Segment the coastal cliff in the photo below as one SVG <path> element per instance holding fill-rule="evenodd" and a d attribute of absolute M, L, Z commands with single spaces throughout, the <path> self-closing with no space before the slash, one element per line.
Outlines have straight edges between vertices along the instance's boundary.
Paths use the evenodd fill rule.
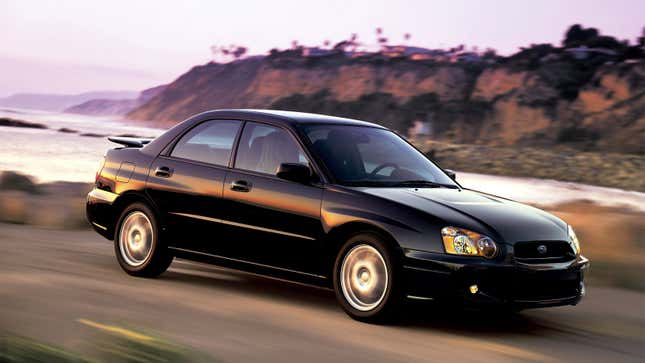
<path fill-rule="evenodd" d="M 428 123 L 433 139 L 447 142 L 494 145 L 527 145 L 541 147 L 564 143 L 585 150 L 603 150 L 626 153 L 645 154 L 645 60 L 611 61 L 601 58 L 579 60 L 559 48 L 544 54 L 529 49 L 507 58 L 500 58 L 494 62 L 447 62 L 373 56 L 352 58 L 340 54 L 314 58 L 291 52 L 273 53 L 267 56 L 248 58 L 225 64 L 210 63 L 192 68 L 147 102 L 127 114 L 128 119 L 150 122 L 156 126 L 170 126 L 196 113 L 211 109 L 226 108 L 270 108 L 323 113 L 369 120 L 406 133 L 416 119 Z"/>

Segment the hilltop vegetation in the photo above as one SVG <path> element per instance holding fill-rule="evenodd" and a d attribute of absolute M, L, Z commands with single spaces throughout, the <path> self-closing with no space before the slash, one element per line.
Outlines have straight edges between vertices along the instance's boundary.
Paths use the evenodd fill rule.
<path fill-rule="evenodd" d="M 316 112 L 369 120 L 383 124 L 405 134 L 415 120 L 427 122 L 432 139 L 446 142 L 506 146 L 516 145 L 541 147 L 562 144 L 581 150 L 645 154 L 645 62 L 643 58 L 643 37 L 636 46 L 598 33 L 596 29 L 572 26 L 566 34 L 561 47 L 548 44 L 532 45 L 508 57 L 497 56 L 493 51 L 467 52 L 462 49 L 434 50 L 412 47 L 383 45 L 379 52 L 360 52 L 339 44 L 330 49 L 297 47 L 283 51 L 272 50 L 268 56 L 251 57 L 227 63 L 210 63 L 195 67 L 180 77 L 157 96 L 128 114 L 133 120 L 151 120 L 160 125 L 171 125 L 201 111 L 218 108 L 269 108 Z"/>

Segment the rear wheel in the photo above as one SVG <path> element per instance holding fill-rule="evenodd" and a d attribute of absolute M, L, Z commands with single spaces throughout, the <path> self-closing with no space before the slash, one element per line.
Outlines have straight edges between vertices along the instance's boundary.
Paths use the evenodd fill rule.
<path fill-rule="evenodd" d="M 118 262 L 125 272 L 133 276 L 150 277 L 155 277 L 166 271 L 173 259 L 166 246 L 163 245 L 155 215 L 149 207 L 142 203 L 134 203 L 126 208 L 122 213 L 118 223 L 115 238 L 115 252 Z"/>
<path fill-rule="evenodd" d="M 393 317 L 402 299 L 399 290 L 398 275 L 398 265 L 383 237 L 378 234 L 370 232 L 364 232 L 353 236 L 347 240 L 337 257 L 334 269 L 334 287 L 337 299 L 348 315 L 357 320 L 368 322 L 383 322 Z"/>

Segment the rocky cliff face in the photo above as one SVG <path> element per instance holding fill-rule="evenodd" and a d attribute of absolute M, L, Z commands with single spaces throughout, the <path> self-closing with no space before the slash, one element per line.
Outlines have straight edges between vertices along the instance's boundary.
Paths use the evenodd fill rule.
<path fill-rule="evenodd" d="M 280 99 L 296 94 L 313 95 L 322 91 L 328 92 L 330 97 L 341 102 L 352 102 L 365 95 L 378 93 L 391 94 L 397 102 L 404 102 L 417 95 L 428 93 L 436 93 L 441 101 L 460 100 L 467 97 L 469 84 L 473 77 L 460 67 L 454 66 L 432 67 L 412 62 L 402 63 L 400 67 L 365 63 L 333 64 L 278 64 L 267 59 L 250 59 L 230 64 L 211 64 L 195 67 L 168 86 L 164 92 L 146 104 L 130 113 L 128 117 L 137 120 L 150 120 L 164 124 L 172 124 L 200 111 L 217 108 L 266 108 Z"/>
<path fill-rule="evenodd" d="M 435 138 L 452 142 L 500 145 L 552 145 L 556 143 L 568 143 L 581 148 L 637 153 L 645 153 L 645 62 L 606 64 L 589 69 L 569 59 L 526 67 L 509 62 L 493 65 L 461 63 L 455 64 L 411 61 L 403 59 L 311 59 L 296 57 L 283 59 L 269 56 L 249 59 L 227 64 L 209 64 L 195 67 L 172 83 L 162 92 L 127 115 L 129 119 L 151 121 L 158 125 L 169 126 L 201 111 L 220 108 L 276 108 L 325 113 L 371 120 L 404 132 L 415 118 L 431 122 Z"/>

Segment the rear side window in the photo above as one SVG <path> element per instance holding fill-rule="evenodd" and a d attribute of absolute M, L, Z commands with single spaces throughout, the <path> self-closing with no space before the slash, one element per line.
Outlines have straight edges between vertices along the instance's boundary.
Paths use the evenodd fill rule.
<path fill-rule="evenodd" d="M 229 161 L 235 139 L 241 124 L 241 121 L 227 120 L 216 120 L 205 122 L 194 128 L 184 135 L 175 146 L 170 156 L 196 161 L 217 165 L 228 166 Z"/>
<path fill-rule="evenodd" d="M 242 135 L 236 158 L 235 168 L 254 171 L 267 174 L 275 175 L 281 163 L 300 163 L 308 165 L 308 161 L 300 147 L 287 131 L 272 126 L 251 122 L 247 122 Z"/>

